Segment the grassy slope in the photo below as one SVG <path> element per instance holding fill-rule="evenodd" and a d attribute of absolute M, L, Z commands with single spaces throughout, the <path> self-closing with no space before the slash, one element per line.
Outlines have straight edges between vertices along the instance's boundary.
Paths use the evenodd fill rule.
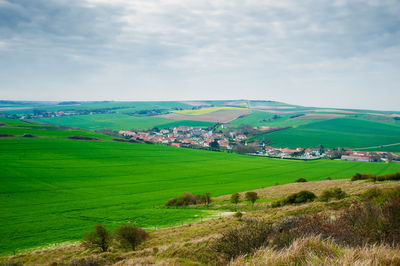
<path fill-rule="evenodd" d="M 320 144 L 324 145 L 326 147 L 343 147 L 356 148 L 400 142 L 400 128 L 399 126 L 352 118 L 338 118 L 314 123 L 272 133 L 265 136 L 269 137 L 274 143 L 274 145 L 292 147 L 314 147 Z M 399 150 L 398 148 L 391 148 Z"/>
<path fill-rule="evenodd" d="M 163 228 L 151 233 L 151 238 L 142 244 L 136 252 L 115 251 L 100 254 L 96 251 L 90 251 L 78 244 L 69 245 L 48 249 L 41 250 L 6 258 L 0 258 L 0 263 L 9 262 L 31 265 L 51 264 L 56 261 L 60 264 L 69 265 L 72 261 L 89 256 L 93 258 L 102 258 L 117 265 L 170 264 L 177 265 L 208 264 L 212 265 L 225 264 L 221 259 L 221 255 L 206 248 L 212 245 L 213 239 L 220 237 L 220 233 L 243 223 L 230 216 L 215 219 L 209 219 L 182 226 Z M 294 214 L 316 212 L 323 210 L 333 215 L 343 207 L 348 205 L 357 198 L 357 195 L 373 187 L 386 188 L 395 187 L 399 182 L 385 182 L 381 183 L 363 182 L 353 182 L 343 179 L 341 180 L 322 181 L 303 183 L 294 183 L 261 189 L 257 191 L 261 198 L 252 209 L 248 202 L 242 201 L 239 205 L 247 206 L 243 219 L 251 218 L 278 219 Z M 331 264 L 339 265 L 368 264 L 378 265 L 394 263 L 399 260 L 399 249 L 392 249 L 387 246 L 374 246 L 365 252 L 361 252 L 358 248 L 336 246 L 333 250 L 325 248 L 321 242 L 317 240 L 317 243 L 303 248 L 296 246 L 280 251 L 270 249 L 268 256 L 261 257 L 253 256 L 240 257 L 232 263 L 242 265 L 250 262 L 259 265 L 283 264 L 290 265 L 295 263 L 312 265 Z M 311 190 L 319 196 L 324 189 L 339 187 L 352 196 L 341 201 L 327 202 L 316 202 L 304 204 L 287 206 L 279 208 L 266 208 L 266 200 L 284 197 L 302 190 Z M 225 195 L 219 198 L 214 198 L 216 204 L 230 204 L 233 210 L 234 205 L 228 202 L 230 195 Z M 263 254 L 268 248 L 262 248 L 257 253 Z M 158 250 L 157 255 L 152 251 Z M 346 254 L 350 251 L 354 254 Z M 311 257 L 308 253 L 314 253 Z M 281 261 L 282 257 L 287 258 Z M 396 258 L 391 258 L 394 254 Z"/>
<path fill-rule="evenodd" d="M 55 124 L 86 129 L 93 130 L 97 130 L 107 128 L 114 130 L 129 129 L 150 129 L 154 127 L 176 121 L 152 116 L 132 116 L 119 113 L 114 114 L 106 114 L 84 115 L 68 116 L 49 118 L 41 118 L 33 120 L 36 121 L 51 124 Z"/>
<path fill-rule="evenodd" d="M 301 176 L 311 180 L 318 180 L 326 177 L 339 178 L 349 177 L 356 172 L 366 172 L 375 174 L 400 171 L 400 165 L 390 164 L 328 161 L 324 160 L 308 162 L 279 160 L 213 152 L 175 148 L 164 146 L 96 141 L 78 141 L 63 139 L 27 138 L 0 138 L 0 210 L 0 232 L 2 236 L 0 243 L 0 250 L 7 252 L 20 248 L 26 248 L 48 243 L 79 239 L 81 235 L 99 221 L 111 227 L 134 220 L 141 226 L 165 226 L 189 219 L 199 214 L 201 210 L 189 209 L 183 210 L 156 208 L 161 205 L 168 199 L 186 191 L 196 193 L 211 192 L 214 196 L 273 185 L 277 182 L 281 184 L 291 182 Z"/>
<path fill-rule="evenodd" d="M 277 114 L 260 111 L 255 111 L 253 110 L 251 114 L 238 118 L 230 122 L 230 124 L 235 125 L 240 125 L 245 124 L 253 126 L 258 126 L 279 127 L 290 126 L 295 127 L 320 121 L 323 119 L 305 119 L 287 120 L 295 113 L 289 114 L 279 114 L 280 118 L 272 119 Z"/>
<path fill-rule="evenodd" d="M 31 123 L 26 122 L 18 120 L 4 118 L 0 117 L 0 123 L 6 124 L 1 126 L 0 127 L 0 134 L 7 134 L 19 137 L 23 136 L 25 134 L 30 134 L 36 137 L 57 138 L 66 138 L 70 136 L 77 136 L 94 137 L 100 139 L 112 139 L 113 137 L 105 135 L 87 131 L 77 130 L 61 129 L 53 126 L 49 126 Z"/>

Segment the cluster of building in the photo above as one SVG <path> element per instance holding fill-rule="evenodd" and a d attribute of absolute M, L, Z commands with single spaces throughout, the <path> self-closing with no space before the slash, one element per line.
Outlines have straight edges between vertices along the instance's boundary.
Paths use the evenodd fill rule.
<path fill-rule="evenodd" d="M 129 139 L 152 143 L 170 145 L 176 147 L 203 148 L 216 147 L 230 150 L 236 145 L 240 144 L 254 147 L 253 152 L 245 154 L 280 158 L 291 159 L 310 160 L 322 158 L 337 159 L 348 161 L 356 161 L 367 162 L 392 160 L 388 157 L 396 156 L 389 153 L 381 152 L 369 152 L 359 151 L 330 149 L 321 147 L 313 148 L 298 148 L 294 149 L 278 147 L 268 146 L 261 142 L 254 141 L 247 143 L 248 137 L 239 131 L 230 129 L 225 131 L 200 128 L 188 126 L 179 126 L 166 129 L 159 129 L 146 131 L 124 130 L 119 131 L 119 134 Z M 230 125 L 221 125 L 220 129 L 229 129 Z"/>
<path fill-rule="evenodd" d="M 147 131 L 133 131 L 123 130 L 119 131 L 120 135 L 127 137 L 131 139 L 145 141 L 153 143 L 165 144 L 177 147 L 187 146 L 211 147 L 213 142 L 218 143 L 218 147 L 229 149 L 231 149 L 233 145 L 238 144 L 247 139 L 247 136 L 236 131 L 230 131 L 228 135 L 211 130 L 207 130 L 202 128 L 187 126 L 181 126 L 177 127 L 173 127 L 166 129 Z M 230 125 L 222 125 L 221 128 L 226 128 Z"/>

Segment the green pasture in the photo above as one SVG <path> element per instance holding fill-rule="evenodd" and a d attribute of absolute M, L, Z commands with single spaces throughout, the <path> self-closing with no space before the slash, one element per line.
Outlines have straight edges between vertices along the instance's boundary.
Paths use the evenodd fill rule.
<path fill-rule="evenodd" d="M 72 136 L 77 136 L 92 137 L 100 139 L 112 139 L 113 137 L 88 131 L 77 130 L 67 129 L 63 129 L 52 126 L 42 125 L 33 123 L 29 123 L 19 120 L 4 118 L 0 117 L 0 123 L 5 125 L 0 125 L 0 134 L 4 134 L 11 135 L 17 137 L 21 137 L 26 134 L 30 134 L 35 137 L 58 138 L 66 138 Z"/>
<path fill-rule="evenodd" d="M 23 249 L 72 240 L 79 240 L 84 232 L 90 231 L 95 223 L 102 223 L 111 228 L 133 221 L 148 229 L 179 224 L 205 214 L 206 210 L 192 209 L 167 209 L 162 207 L 167 200 L 184 192 L 199 193 L 210 192 L 215 196 L 254 189 L 273 185 L 277 182 L 281 184 L 292 182 L 299 177 L 304 177 L 310 180 L 320 180 L 329 176 L 333 178 L 349 178 L 356 172 L 379 174 L 400 171 L 400 165 L 394 164 L 349 162 L 322 160 L 308 162 L 262 158 L 234 154 L 177 148 L 166 146 L 126 143 L 107 141 L 83 141 L 58 138 L 20 138 L 0 138 L 0 239 L 0 254 L 9 254 Z"/>
<path fill-rule="evenodd" d="M 138 129 L 145 130 L 149 129 L 165 124 L 177 121 L 153 116 L 133 116 L 125 114 L 119 113 L 113 113 L 111 114 L 105 114 L 83 115 L 66 116 L 50 118 L 44 118 L 34 119 L 34 121 L 51 124 L 60 125 L 79 128 L 83 129 L 94 130 L 98 130 L 102 129 L 107 128 L 114 130 L 131 129 Z"/>
<path fill-rule="evenodd" d="M 293 148 L 300 147 L 315 147 L 321 144 L 326 147 L 332 148 L 337 147 L 359 148 L 396 143 L 400 142 L 400 127 L 396 125 L 392 125 L 384 123 L 359 119 L 353 118 L 336 118 L 312 123 L 294 128 L 279 131 L 264 135 L 273 141 L 273 145 Z M 390 151 L 400 151 L 400 146 L 392 146 Z"/>

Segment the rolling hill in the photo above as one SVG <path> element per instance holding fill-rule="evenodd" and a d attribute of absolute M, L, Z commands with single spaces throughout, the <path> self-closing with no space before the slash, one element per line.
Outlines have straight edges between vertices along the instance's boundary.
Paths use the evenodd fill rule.
<path fill-rule="evenodd" d="M 0 134 L 10 134 L 15 136 L 0 137 L 0 193 L 1 201 L 0 226 L 0 249 L 4 255 L 26 248 L 78 239 L 96 223 L 102 223 L 112 228 L 128 222 L 135 222 L 139 225 L 149 229 L 174 225 L 210 215 L 210 211 L 199 209 L 184 209 L 164 208 L 163 204 L 170 198 L 185 192 L 198 193 L 210 192 L 215 196 L 292 182 L 299 177 L 305 177 L 310 180 L 321 180 L 329 176 L 334 179 L 347 178 L 358 172 L 378 174 L 400 171 L 400 165 L 396 164 L 350 162 L 323 160 L 305 162 L 301 161 L 281 160 L 244 156 L 235 154 L 176 148 L 165 146 L 115 142 L 107 136 L 90 132 L 63 129 L 25 123 L 17 120 L 1 119 Z M 69 136 L 89 136 L 99 140 L 70 140 Z M 22 137 L 24 133 L 38 136 L 33 138 Z"/>

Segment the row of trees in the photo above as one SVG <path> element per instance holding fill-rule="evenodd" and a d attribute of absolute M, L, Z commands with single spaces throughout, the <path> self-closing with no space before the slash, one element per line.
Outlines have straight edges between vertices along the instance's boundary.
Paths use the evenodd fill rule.
<path fill-rule="evenodd" d="M 138 245 L 144 241 L 149 238 L 149 234 L 142 229 L 134 225 L 123 225 L 115 229 L 113 233 L 107 230 L 107 228 L 100 224 L 94 225 L 94 230 L 84 235 L 83 240 L 83 245 L 91 249 L 97 249 L 103 252 L 108 251 L 110 247 L 114 244 L 125 249 L 135 250 Z"/>
<path fill-rule="evenodd" d="M 246 192 L 245 195 L 245 199 L 246 201 L 250 201 L 252 204 L 252 208 L 254 205 L 254 204 L 259 198 L 258 194 L 255 192 Z M 241 197 L 239 193 L 235 193 L 231 195 L 230 201 L 235 204 L 237 205 L 241 200 Z"/>

